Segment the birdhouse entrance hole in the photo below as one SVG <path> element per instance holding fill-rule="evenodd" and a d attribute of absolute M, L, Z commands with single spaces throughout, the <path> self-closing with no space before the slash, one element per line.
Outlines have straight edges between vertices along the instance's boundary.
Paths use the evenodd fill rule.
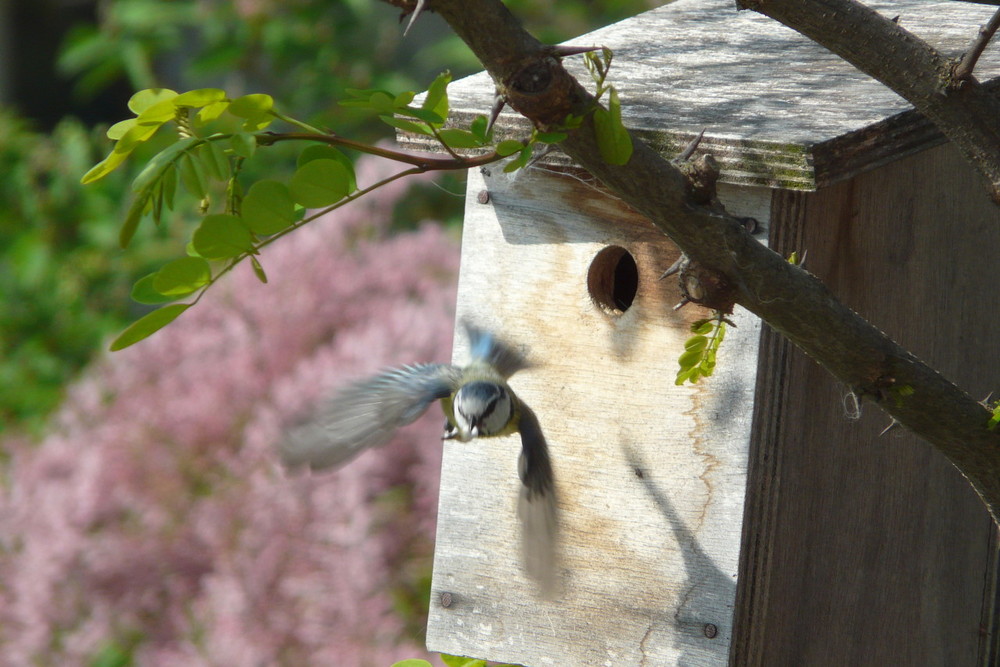
<path fill-rule="evenodd" d="M 599 307 L 607 313 L 613 315 L 622 315 L 632 304 L 638 290 L 638 269 L 634 258 L 626 249 L 619 246 L 608 246 L 597 253 L 590 266 L 587 283 L 590 296 Z"/>

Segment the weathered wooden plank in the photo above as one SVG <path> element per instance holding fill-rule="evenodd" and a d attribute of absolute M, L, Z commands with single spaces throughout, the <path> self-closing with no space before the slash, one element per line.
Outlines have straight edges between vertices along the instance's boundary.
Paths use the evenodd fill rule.
<path fill-rule="evenodd" d="M 673 157 L 702 129 L 707 129 L 702 147 L 720 160 L 723 181 L 810 191 L 942 142 L 942 136 L 901 98 L 806 38 L 757 12 L 736 12 L 733 0 L 678 0 L 673 3 L 569 41 L 574 45 L 606 45 L 616 53 L 610 79 L 621 92 L 624 123 L 665 155 Z M 947 55 L 958 56 L 994 10 L 987 6 L 954 1 L 896 0 L 865 3 L 890 17 L 899 15 L 901 24 Z M 454 123 L 466 127 L 475 115 L 489 113 L 494 86 L 485 72 L 455 82 L 450 88 Z M 1000 49 L 988 49 L 975 70 L 982 82 L 1000 75 Z M 526 137 L 528 122 L 509 111 L 501 115 L 497 130 L 505 135 Z M 564 61 L 583 83 L 590 80 L 579 57 Z M 400 138 L 414 147 L 436 150 L 425 138 L 406 136 Z"/>
<path fill-rule="evenodd" d="M 929 445 L 900 430 L 879 436 L 889 419 L 869 405 L 855 422 L 847 392 L 809 359 L 770 333 L 764 336 L 751 464 L 733 665 L 996 665 L 997 555 L 994 527 L 984 507 L 959 472 Z M 980 191 L 972 168 L 947 144 L 815 193 L 776 192 L 772 212 L 772 242 L 781 253 L 808 251 L 807 268 L 819 276 L 838 296 L 948 377 L 980 397 L 994 391 L 1000 372 L 999 311 L 983 307 L 983 282 L 1000 276 L 1000 255 L 983 249 L 1000 247 L 1000 213 Z"/>
<path fill-rule="evenodd" d="M 562 594 L 552 601 L 542 600 L 520 568 L 516 513 L 518 437 L 445 444 L 428 643 L 430 649 L 532 665 L 720 664 L 726 662 L 731 636 L 759 326 L 759 321 L 740 310 L 722 348 L 719 375 L 696 386 L 675 387 L 674 378 L 690 320 L 703 315 L 691 309 L 671 310 L 680 299 L 675 280 L 656 280 L 678 255 L 676 248 L 646 221 L 581 180 L 533 169 L 515 178 L 470 173 L 457 315 L 501 331 L 513 344 L 525 347 L 535 366 L 513 377 L 511 387 L 535 410 L 550 445 L 560 501 Z M 613 316 L 595 304 L 588 290 L 588 270 L 596 254 L 614 244 L 634 255 L 639 275 L 635 302 L 622 314 Z M 770 198 L 767 191 L 725 187 L 722 194 L 733 211 L 767 220 Z M 456 361 L 464 360 L 465 340 L 456 343 Z M 482 189 L 491 192 L 488 205 L 477 202 Z"/>

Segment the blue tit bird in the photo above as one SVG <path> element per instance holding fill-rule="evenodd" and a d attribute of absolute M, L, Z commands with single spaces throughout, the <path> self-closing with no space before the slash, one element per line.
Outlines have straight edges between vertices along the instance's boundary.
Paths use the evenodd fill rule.
<path fill-rule="evenodd" d="M 517 513 L 522 525 L 522 553 L 525 570 L 538 583 L 542 594 L 549 598 L 555 591 L 557 522 L 554 478 L 546 440 L 534 412 L 513 393 L 506 379 L 528 365 L 523 356 L 491 334 L 465 323 L 464 327 L 470 341 L 471 360 L 467 365 L 421 364 L 390 369 L 345 387 L 306 421 L 292 428 L 279 446 L 281 458 L 290 469 L 305 466 L 315 471 L 339 466 L 364 450 L 388 443 L 399 428 L 415 421 L 436 401 L 440 399 L 446 420 L 442 439 L 462 441 L 520 433 L 522 447 L 518 467 L 521 484 Z"/>

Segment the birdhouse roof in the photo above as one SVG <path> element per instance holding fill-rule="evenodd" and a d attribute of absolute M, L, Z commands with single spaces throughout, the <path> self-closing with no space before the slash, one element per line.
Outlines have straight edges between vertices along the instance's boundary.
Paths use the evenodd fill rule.
<path fill-rule="evenodd" d="M 943 136 L 902 98 L 808 38 L 755 11 L 735 11 L 733 0 L 680 0 L 568 41 L 573 46 L 607 46 L 615 54 L 608 80 L 616 87 L 621 98 L 624 124 L 668 157 L 676 155 L 701 129 L 706 131 L 700 150 L 711 153 L 722 164 L 722 182 L 810 191 L 944 142 Z M 868 6 L 893 19 L 948 57 L 960 56 L 995 9 L 986 5 L 953 1 L 899 0 L 865 2 Z M 495 87 L 485 71 L 454 82 L 449 89 L 453 123 L 464 128 L 477 114 L 489 114 Z M 507 109 L 498 120 L 499 133 L 522 138 L 530 131 L 528 120 Z M 1000 76 L 1000 49 L 990 46 L 975 69 L 981 82 Z M 579 56 L 564 59 L 564 63 L 586 87 L 590 79 Z M 428 141 L 411 135 L 402 139 L 410 145 L 433 149 Z"/>

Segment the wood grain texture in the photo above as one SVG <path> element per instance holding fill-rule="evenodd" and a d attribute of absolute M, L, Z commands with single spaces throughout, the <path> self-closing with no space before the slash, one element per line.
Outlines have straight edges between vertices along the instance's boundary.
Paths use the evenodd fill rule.
<path fill-rule="evenodd" d="M 732 659 L 734 665 L 978 665 L 997 664 L 996 532 L 984 507 L 958 471 L 928 445 L 902 430 L 878 436 L 889 420 L 871 406 L 854 422 L 846 390 L 802 354 L 768 331 L 763 337 L 738 600 L 737 630 Z M 982 397 L 996 390 L 1000 369 L 1000 311 L 982 308 L 987 288 L 1000 274 L 1000 254 L 982 249 L 1000 245 L 1000 212 L 978 192 L 973 169 L 947 144 L 816 193 L 775 192 L 772 208 L 772 244 L 781 253 L 809 251 L 806 267 L 826 282 L 843 300 L 943 373 Z"/>
<path fill-rule="evenodd" d="M 615 57 L 609 80 L 618 88 L 623 104 L 623 121 L 663 155 L 673 157 L 702 129 L 707 130 L 700 149 L 714 155 L 722 165 L 722 181 L 810 191 L 943 142 L 940 133 L 898 96 L 810 40 L 758 13 L 735 11 L 733 0 L 681 0 L 569 41 L 574 45 L 602 45 L 613 49 Z M 987 6 L 953 1 L 897 0 L 865 3 L 889 16 L 900 16 L 900 23 L 946 55 L 958 57 L 993 11 Z M 466 128 L 475 115 L 489 113 L 494 88 L 486 72 L 455 82 L 449 89 L 453 123 Z M 530 128 L 522 117 L 506 110 L 497 124 L 500 135 L 525 138 Z M 982 82 L 1000 75 L 1000 49 L 988 49 L 975 72 Z M 583 83 L 590 80 L 579 57 L 565 59 L 565 64 Z M 426 138 L 409 135 L 400 138 L 414 148 L 436 149 Z"/>
<path fill-rule="evenodd" d="M 470 173 L 457 315 L 496 330 L 526 351 L 534 366 L 515 375 L 510 386 L 536 412 L 550 445 L 559 498 L 561 594 L 553 601 L 541 600 L 520 566 L 516 508 L 518 437 L 445 444 L 428 645 L 433 650 L 532 665 L 720 664 L 726 662 L 730 644 L 760 321 L 738 310 L 720 355 L 718 375 L 696 386 L 675 387 L 674 378 L 690 321 L 702 315 L 692 309 L 671 310 L 680 298 L 675 280 L 656 280 L 678 255 L 676 248 L 643 218 L 623 210 L 618 201 L 573 178 L 534 169 L 515 178 Z M 640 276 L 634 305 L 617 317 L 596 306 L 587 289 L 588 270 L 597 252 L 610 245 L 622 246 L 634 256 Z M 767 221 L 768 193 L 724 188 L 723 196 L 735 211 Z M 456 361 L 464 360 L 466 341 L 456 340 Z M 482 189 L 490 190 L 490 204 L 476 201 Z M 705 636 L 706 623 L 718 628 L 714 638 Z"/>

